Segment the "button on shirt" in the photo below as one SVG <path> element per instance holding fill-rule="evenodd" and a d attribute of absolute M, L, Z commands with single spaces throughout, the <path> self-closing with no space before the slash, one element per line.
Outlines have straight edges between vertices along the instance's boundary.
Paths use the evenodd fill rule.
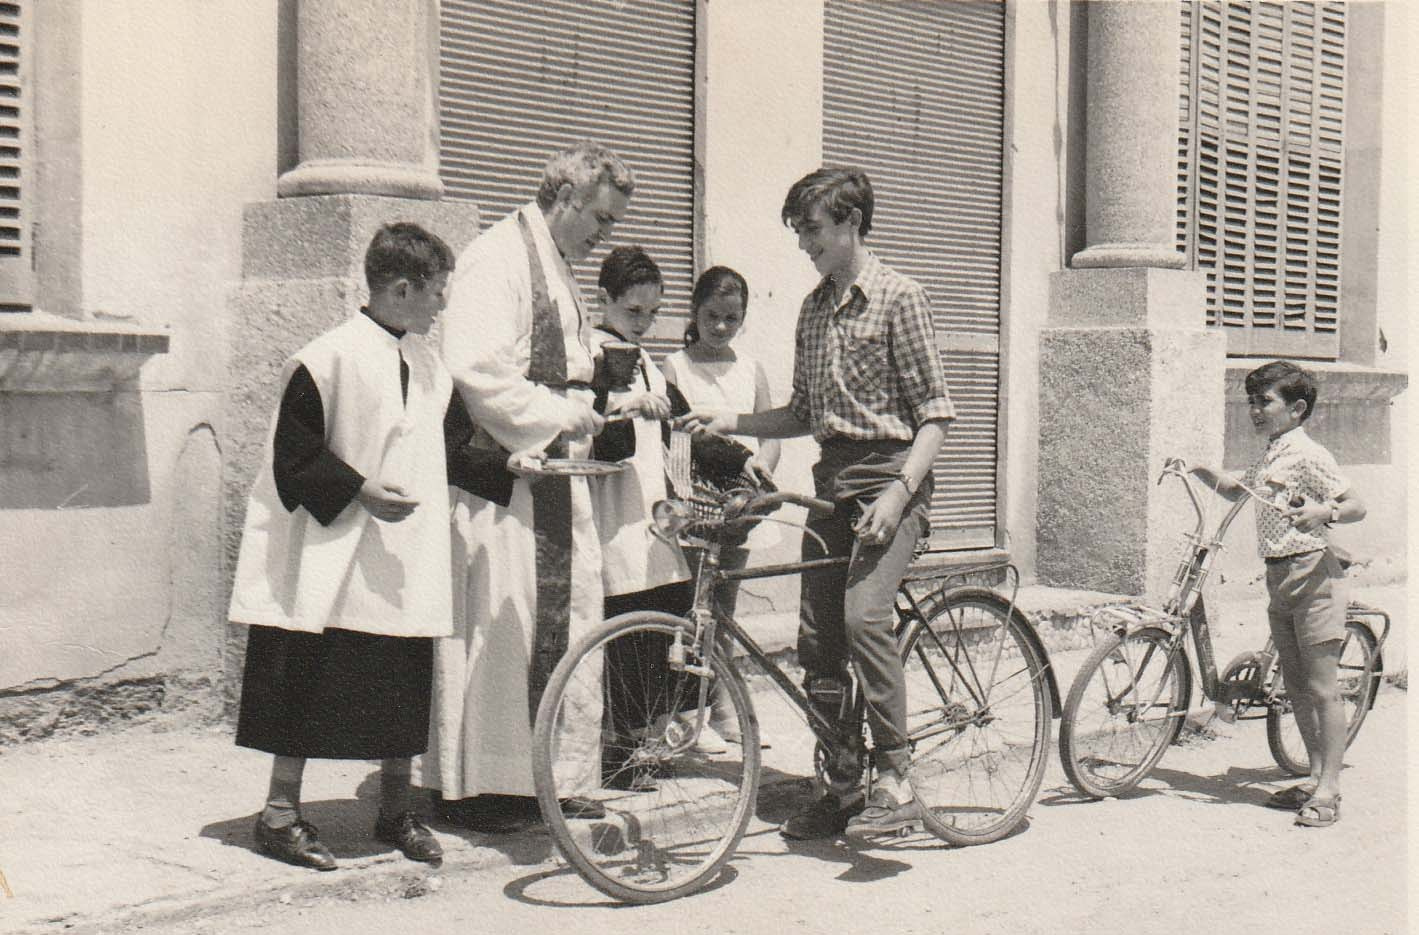
<path fill-rule="evenodd" d="M 1328 532 L 1325 526 L 1312 534 L 1302 533 L 1284 517 L 1282 511 L 1294 496 L 1302 496 L 1309 502 L 1325 502 L 1335 499 L 1349 489 L 1349 482 L 1344 478 L 1334 457 L 1327 449 L 1309 437 L 1302 427 L 1297 427 L 1273 439 L 1260 459 L 1248 468 L 1242 481 L 1261 495 L 1276 491 L 1274 501 L 1280 509 L 1272 509 L 1260 503 L 1254 504 L 1259 554 L 1266 559 L 1321 550 L 1328 546 Z"/>
<path fill-rule="evenodd" d="M 929 301 L 921 286 L 870 256 L 840 303 L 836 304 L 832 280 L 826 277 L 805 299 L 798 319 L 790 408 L 797 418 L 810 425 L 814 438 L 820 442 L 836 437 L 858 440 L 913 440 L 917 428 L 926 421 L 955 417 L 934 336 Z"/>

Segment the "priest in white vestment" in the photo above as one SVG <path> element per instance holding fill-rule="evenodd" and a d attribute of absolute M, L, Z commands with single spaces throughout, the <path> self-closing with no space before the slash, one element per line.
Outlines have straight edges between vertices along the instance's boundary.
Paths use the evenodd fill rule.
<path fill-rule="evenodd" d="M 531 760 L 532 720 L 541 687 L 564 647 L 602 620 L 601 555 L 586 478 L 517 478 L 504 504 L 454 489 L 452 493 L 454 634 L 436 645 L 432 726 L 423 775 L 425 785 L 439 790 L 440 813 L 446 819 L 483 832 L 509 832 L 526 827 L 536 816 Z M 633 187 L 632 174 L 616 155 L 593 143 L 581 143 L 550 158 L 537 197 L 485 230 L 459 257 L 442 328 L 442 356 L 475 424 L 495 443 L 510 452 L 539 451 L 571 458 L 589 458 L 590 439 L 603 424 L 593 408 L 587 310 L 569 264 L 587 256 L 625 214 Z M 586 730 L 599 737 L 600 698 L 588 699 Z M 585 745 L 595 757 L 597 743 Z"/>

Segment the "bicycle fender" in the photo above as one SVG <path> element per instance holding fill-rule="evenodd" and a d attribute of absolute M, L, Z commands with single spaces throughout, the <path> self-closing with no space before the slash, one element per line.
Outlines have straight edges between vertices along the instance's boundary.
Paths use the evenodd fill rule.
<path fill-rule="evenodd" d="M 1057 719 L 1062 718 L 1063 710 L 1062 698 L 1058 684 L 1055 668 L 1052 663 L 1041 638 L 1038 633 L 1034 624 L 1027 619 L 1025 631 L 1026 639 L 1031 643 L 1034 650 L 1043 661 L 1052 705 L 1052 718 Z"/>

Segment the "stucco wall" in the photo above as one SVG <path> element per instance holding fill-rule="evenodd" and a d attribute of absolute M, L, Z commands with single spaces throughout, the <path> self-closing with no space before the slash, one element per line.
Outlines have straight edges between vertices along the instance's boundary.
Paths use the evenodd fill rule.
<path fill-rule="evenodd" d="M 726 264 L 743 273 L 750 287 L 750 303 L 738 345 L 764 362 L 776 406 L 787 402 L 790 390 L 795 324 L 802 297 L 816 285 L 818 277 L 807 257 L 797 247 L 795 235 L 780 222 L 779 209 L 790 184 L 821 164 L 823 10 L 818 3 L 766 4 L 752 0 L 717 0 L 706 5 L 706 62 L 704 175 L 705 265 Z M 797 579 L 771 579 L 745 583 L 740 606 L 742 612 L 796 609 Z M 810 468 L 818 449 L 809 439 L 786 441 L 776 478 L 786 489 L 811 490 Z M 791 560 L 797 555 L 798 538 L 786 529 L 781 536 L 770 525 L 750 543 L 763 545 L 754 561 Z M 786 520 L 802 514 L 797 508 L 780 512 Z"/>
<path fill-rule="evenodd" d="M 1026 581 L 1034 581 L 1038 543 L 1035 528 L 1038 498 L 1040 412 L 1039 385 L 1040 334 L 1049 310 L 1050 274 L 1062 269 L 1071 251 L 1083 246 L 1070 234 L 1082 227 L 1082 202 L 1076 193 L 1082 189 L 1082 103 L 1077 93 L 1082 87 L 1082 65 L 1072 48 L 1084 38 L 1071 3 L 1011 2 L 1007 14 L 1007 168 L 1003 234 L 1002 304 L 1003 393 L 1005 429 L 1003 437 L 1006 546 Z"/>
<path fill-rule="evenodd" d="M 11 394 L 5 400 L 9 413 L 45 413 L 51 472 L 72 487 L 45 507 L 0 511 L 0 554 L 7 556 L 0 625 L 8 652 L 0 656 L 0 726 L 16 708 L 45 708 L 48 689 L 89 685 L 85 680 L 144 683 L 139 704 L 172 701 L 173 673 L 197 670 L 215 676 L 213 660 L 223 616 L 220 551 L 221 395 L 223 388 L 227 295 L 239 272 L 242 204 L 273 196 L 275 181 L 275 0 L 155 0 L 139 5 L 120 0 L 85 0 L 79 25 L 77 79 L 82 119 L 77 145 L 82 172 L 76 252 L 82 272 L 82 308 L 70 311 L 86 319 L 118 319 L 170 327 L 170 353 L 149 359 L 138 384 L 110 393 Z M 52 704 L 26 730 L 42 731 L 76 714 L 72 697 Z M 51 193 L 72 202 L 75 192 Z"/>

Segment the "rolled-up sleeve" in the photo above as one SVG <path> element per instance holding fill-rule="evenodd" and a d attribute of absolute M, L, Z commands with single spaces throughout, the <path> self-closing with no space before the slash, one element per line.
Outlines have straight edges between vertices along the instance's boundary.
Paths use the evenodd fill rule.
<path fill-rule="evenodd" d="M 897 297 L 891 317 L 891 353 L 893 365 L 901 390 L 902 400 L 910 410 L 917 426 L 929 421 L 955 418 L 955 411 L 949 393 L 936 341 L 929 302 L 924 290 L 918 286 L 904 291 Z"/>

